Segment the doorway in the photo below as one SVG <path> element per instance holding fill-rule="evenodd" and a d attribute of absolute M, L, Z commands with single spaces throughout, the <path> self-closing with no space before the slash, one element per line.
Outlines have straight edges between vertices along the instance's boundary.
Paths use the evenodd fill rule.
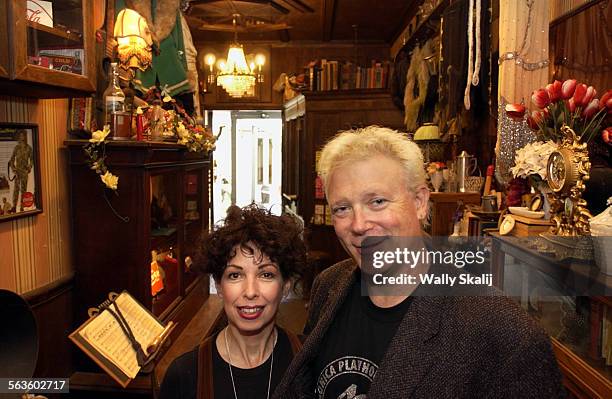
<path fill-rule="evenodd" d="M 210 112 L 212 130 L 217 133 L 223 125 L 223 130 L 217 141 L 214 153 L 213 202 L 214 223 L 224 218 L 228 207 L 233 204 L 241 207 L 255 203 L 279 215 L 282 211 L 281 183 L 282 179 L 282 115 L 280 110 L 266 111 L 228 111 L 220 110 Z"/>

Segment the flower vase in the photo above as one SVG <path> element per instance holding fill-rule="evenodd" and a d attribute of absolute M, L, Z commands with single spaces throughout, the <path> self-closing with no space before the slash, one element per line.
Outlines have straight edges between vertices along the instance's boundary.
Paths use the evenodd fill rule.
<path fill-rule="evenodd" d="M 439 192 L 443 182 L 443 172 L 441 171 L 435 171 L 431 176 L 431 182 L 435 192 Z"/>

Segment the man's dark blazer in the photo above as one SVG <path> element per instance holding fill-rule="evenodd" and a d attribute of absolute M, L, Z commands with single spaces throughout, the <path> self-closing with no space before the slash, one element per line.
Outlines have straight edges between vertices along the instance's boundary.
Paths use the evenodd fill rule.
<path fill-rule="evenodd" d="M 512 300 L 503 296 L 456 297 L 427 296 L 415 296 L 390 344 L 367 394 L 368 399 L 421 398 L 549 398 L 565 397 L 565 391 L 561 383 L 561 377 L 547 334 Z M 274 398 L 314 398 L 316 376 L 312 375 L 311 365 L 319 350 L 326 332 L 359 275 L 356 265 L 351 259 L 334 265 L 320 274 L 313 285 L 309 314 L 304 333 L 308 335 L 301 352 L 297 354 L 274 393 Z M 344 333 L 351 334 L 348 326 Z"/>

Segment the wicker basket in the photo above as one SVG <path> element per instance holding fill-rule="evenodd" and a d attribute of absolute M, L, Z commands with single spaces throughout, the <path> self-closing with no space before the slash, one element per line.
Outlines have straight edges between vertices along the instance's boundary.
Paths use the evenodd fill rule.
<path fill-rule="evenodd" d="M 485 180 L 485 178 L 480 176 L 469 176 L 465 178 L 465 192 L 480 192 L 484 184 Z"/>

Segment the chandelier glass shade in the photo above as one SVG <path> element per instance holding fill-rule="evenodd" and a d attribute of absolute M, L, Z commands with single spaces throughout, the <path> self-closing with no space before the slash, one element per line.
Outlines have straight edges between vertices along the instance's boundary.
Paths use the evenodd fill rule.
<path fill-rule="evenodd" d="M 243 48 L 237 41 L 237 36 L 236 19 L 239 15 L 234 13 L 233 17 L 234 37 L 234 43 L 229 46 L 226 60 L 220 60 L 216 63 L 217 67 L 216 79 L 215 78 L 214 67 L 216 58 L 214 54 L 209 53 L 204 56 L 204 61 L 209 69 L 208 84 L 212 84 L 216 80 L 216 84 L 221 87 L 232 97 L 238 98 L 243 97 L 255 97 L 255 92 L 256 84 L 263 82 L 262 67 L 265 63 L 265 57 L 262 53 L 254 56 L 253 61 L 247 62 Z"/>
<path fill-rule="evenodd" d="M 257 81 L 257 75 L 255 71 L 254 65 L 250 66 L 247 63 L 242 46 L 236 43 L 229 46 L 226 62 L 221 65 L 217 74 L 217 85 L 222 86 L 227 93 L 232 97 L 246 97 L 255 95 L 255 85 Z"/>

